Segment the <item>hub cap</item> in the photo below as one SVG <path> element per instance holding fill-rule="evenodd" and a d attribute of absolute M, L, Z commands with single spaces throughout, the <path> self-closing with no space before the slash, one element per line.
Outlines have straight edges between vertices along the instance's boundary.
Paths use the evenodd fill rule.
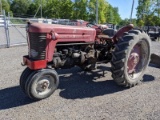
<path fill-rule="evenodd" d="M 48 75 L 49 76 L 45 76 L 41 77 L 39 81 L 37 81 L 36 87 L 35 91 L 36 89 L 36 91 L 39 95 L 43 95 L 49 92 L 51 89 L 52 84 L 51 83 L 51 79 L 54 79 L 52 77 Z"/>
<path fill-rule="evenodd" d="M 133 48 L 128 60 L 128 73 L 130 74 L 136 71 L 135 70 L 136 67 L 139 62 L 140 58 L 140 51 L 141 53 L 140 48 L 138 45 L 135 45 L 134 48 Z"/>
<path fill-rule="evenodd" d="M 135 79 L 138 78 L 141 74 L 148 61 L 149 52 L 147 43 L 145 41 L 141 41 L 139 42 L 135 45 L 131 51 L 131 52 L 128 59 L 127 66 L 127 71 L 128 75 L 131 79 Z"/>

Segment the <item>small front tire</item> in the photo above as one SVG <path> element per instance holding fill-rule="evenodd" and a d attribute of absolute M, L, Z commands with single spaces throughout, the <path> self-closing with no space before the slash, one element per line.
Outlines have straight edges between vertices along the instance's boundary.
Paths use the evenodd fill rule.
<path fill-rule="evenodd" d="M 25 93 L 25 84 L 29 75 L 34 71 L 32 70 L 31 69 L 27 67 L 28 68 L 25 68 L 20 77 L 20 79 L 19 83 L 21 88 L 24 93 Z"/>
<path fill-rule="evenodd" d="M 27 80 L 25 87 L 25 92 L 31 99 L 38 100 L 44 99 L 48 97 L 53 94 L 53 93 L 57 88 L 59 84 L 59 79 L 58 75 L 56 71 L 52 69 L 43 69 L 41 70 L 35 71 L 31 74 L 30 75 Z"/>

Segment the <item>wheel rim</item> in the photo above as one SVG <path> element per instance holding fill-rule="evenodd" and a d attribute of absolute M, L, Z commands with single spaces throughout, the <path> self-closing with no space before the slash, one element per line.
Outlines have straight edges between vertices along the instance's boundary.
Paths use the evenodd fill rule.
<path fill-rule="evenodd" d="M 130 53 L 127 63 L 127 73 L 130 78 L 134 80 L 135 79 L 137 78 L 142 74 L 143 70 L 147 65 L 149 53 L 148 46 L 147 42 L 144 40 L 139 42 L 138 42 L 133 48 Z"/>
<path fill-rule="evenodd" d="M 47 94 L 54 89 L 56 89 L 56 85 L 55 87 L 56 82 L 54 78 L 53 77 L 49 75 L 44 75 L 46 76 L 40 77 L 40 78 L 37 82 L 35 88 L 35 90 L 38 95 L 43 95 Z"/>

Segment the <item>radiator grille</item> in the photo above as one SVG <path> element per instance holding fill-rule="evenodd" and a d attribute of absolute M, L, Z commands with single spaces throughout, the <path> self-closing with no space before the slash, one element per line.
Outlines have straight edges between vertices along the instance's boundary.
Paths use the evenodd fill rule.
<path fill-rule="evenodd" d="M 29 55 L 31 59 L 36 60 L 44 60 L 46 55 L 46 34 L 44 33 L 29 33 L 29 42 L 30 50 Z"/>

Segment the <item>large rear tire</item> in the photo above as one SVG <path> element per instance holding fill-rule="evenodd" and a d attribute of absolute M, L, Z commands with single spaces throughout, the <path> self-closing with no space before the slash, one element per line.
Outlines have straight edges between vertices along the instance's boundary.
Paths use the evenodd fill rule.
<path fill-rule="evenodd" d="M 43 69 L 41 70 L 35 71 L 30 74 L 30 75 L 27 79 L 25 86 L 25 92 L 31 99 L 38 100 L 44 99 L 48 97 L 53 94 L 53 93 L 57 88 L 59 84 L 59 79 L 58 75 L 56 71 L 52 69 Z"/>
<path fill-rule="evenodd" d="M 112 55 L 113 55 L 111 62 L 111 66 L 112 76 L 115 82 L 119 85 L 121 85 L 127 87 L 132 87 L 136 85 L 141 82 L 142 78 L 147 67 L 149 63 L 150 59 L 150 46 L 151 44 L 149 36 L 144 32 L 139 30 L 130 30 L 130 31 L 121 38 L 120 38 L 118 42 L 115 46 L 115 50 Z"/>

